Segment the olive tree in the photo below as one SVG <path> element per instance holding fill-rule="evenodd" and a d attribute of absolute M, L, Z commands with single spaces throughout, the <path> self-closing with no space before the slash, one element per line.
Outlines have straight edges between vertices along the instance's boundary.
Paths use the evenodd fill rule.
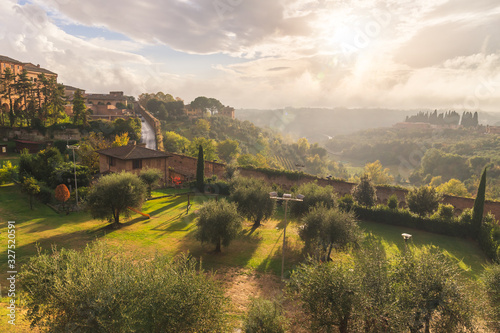
<path fill-rule="evenodd" d="M 338 327 L 339 333 L 356 332 L 356 326 L 360 319 L 363 301 L 362 288 L 362 281 L 359 274 L 354 269 L 354 265 L 352 261 L 339 261 L 326 263 L 316 262 L 311 262 L 300 265 L 298 269 L 293 272 L 288 287 L 289 293 L 296 296 L 300 299 L 305 310 L 311 319 L 312 331 L 333 332 L 334 328 Z"/>
<path fill-rule="evenodd" d="M 231 184 L 233 188 L 231 191 L 230 199 L 238 204 L 238 212 L 246 218 L 254 222 L 253 228 L 256 228 L 260 226 L 262 221 L 271 217 L 274 212 L 276 204 L 275 200 L 270 199 L 269 194 L 272 189 L 266 183 L 256 179 L 239 177 Z"/>
<path fill-rule="evenodd" d="M 103 176 L 91 189 L 87 197 L 87 204 L 93 218 L 108 220 L 113 223 L 115 227 L 120 227 L 120 216 L 130 217 L 131 212 L 128 207 L 139 209 L 141 208 L 146 196 L 146 186 L 137 175 L 131 173 L 123 172 Z"/>
<path fill-rule="evenodd" d="M 397 305 L 402 311 L 402 321 L 412 333 L 421 332 L 422 328 L 427 333 L 431 331 L 436 332 L 455 332 L 464 331 L 475 327 L 474 316 L 474 303 L 467 289 L 465 280 L 461 279 L 457 265 L 449 260 L 439 249 L 432 247 L 424 247 L 418 250 L 408 250 L 397 258 L 392 266 L 393 292 L 398 295 Z"/>
<path fill-rule="evenodd" d="M 216 253 L 221 252 L 221 246 L 228 246 L 231 242 L 238 235 L 242 228 L 242 221 L 237 209 L 237 205 L 224 199 L 217 201 L 208 201 L 203 204 L 199 211 L 199 218 L 197 222 L 198 228 L 196 238 L 202 242 L 208 242 L 213 244 L 216 246 L 215 251 Z"/>
<path fill-rule="evenodd" d="M 153 186 L 158 183 L 161 178 L 162 178 L 163 174 L 159 169 L 153 168 L 145 168 L 140 172 L 139 176 L 142 181 L 147 185 L 147 197 L 150 199 Z"/>
<path fill-rule="evenodd" d="M 88 245 L 83 251 L 53 249 L 51 254 L 39 251 L 23 268 L 20 277 L 25 295 L 24 300 L 27 310 L 26 317 L 33 326 L 41 331 L 60 332 L 219 332 L 224 330 L 225 321 L 224 316 L 227 300 L 219 283 L 213 277 L 199 268 L 197 262 L 185 254 L 177 257 L 158 256 L 145 260 L 141 257 L 128 254 L 112 249 L 103 242 L 97 242 Z"/>
<path fill-rule="evenodd" d="M 304 242 L 306 250 L 318 250 L 319 257 L 323 260 L 329 260 L 333 248 L 338 247 L 343 247 L 348 244 L 356 244 L 361 240 L 362 234 L 354 216 L 352 212 L 344 212 L 337 208 L 328 208 L 323 205 L 318 205 L 310 210 L 308 214 L 306 214 L 302 220 L 302 225 L 299 231 L 299 235 Z"/>

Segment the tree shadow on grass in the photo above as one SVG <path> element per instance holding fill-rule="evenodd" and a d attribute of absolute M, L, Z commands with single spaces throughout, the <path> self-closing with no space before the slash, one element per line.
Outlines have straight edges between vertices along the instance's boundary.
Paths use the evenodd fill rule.
<path fill-rule="evenodd" d="M 262 236 L 257 232 L 251 230 L 251 226 L 246 226 L 234 241 L 232 241 L 228 247 L 222 247 L 222 251 L 219 253 L 214 252 L 215 245 L 211 243 L 202 243 L 195 238 L 196 228 L 192 228 L 188 235 L 181 240 L 178 245 L 178 252 L 188 252 L 193 256 L 202 260 L 204 268 L 217 269 L 224 266 L 241 267 L 247 267 L 252 259 L 262 240 Z"/>
<path fill-rule="evenodd" d="M 61 248 L 78 250 L 83 248 L 86 244 L 99 238 L 96 234 L 87 230 L 81 230 L 76 232 L 60 234 L 45 238 L 40 239 L 36 242 L 32 242 L 16 247 L 16 267 L 18 271 L 22 271 L 18 268 L 21 267 L 22 270 L 22 265 L 27 263 L 30 257 L 37 254 L 37 245 L 44 253 L 50 253 L 53 246 L 60 250 Z M 4 278 L 3 274 L 8 271 L 7 266 L 7 256 L 6 256 L 0 260 L 0 279 Z"/>
<path fill-rule="evenodd" d="M 172 201 L 157 209 L 148 213 L 149 215 L 154 216 L 159 215 L 164 212 L 168 210 L 172 209 L 182 203 L 182 201 L 183 200 L 177 199 L 173 201 Z"/>

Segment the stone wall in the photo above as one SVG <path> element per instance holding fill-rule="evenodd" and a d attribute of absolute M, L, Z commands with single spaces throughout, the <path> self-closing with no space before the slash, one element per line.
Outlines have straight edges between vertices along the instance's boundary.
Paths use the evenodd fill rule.
<path fill-rule="evenodd" d="M 41 142 L 57 140 L 81 140 L 81 132 L 77 129 L 70 129 L 51 131 L 47 130 L 45 134 L 44 134 L 39 131 L 34 129 L 16 128 L 10 128 L 2 127 L 0 130 L 0 138 L 6 138 L 10 140 L 16 139 L 32 141 Z"/>

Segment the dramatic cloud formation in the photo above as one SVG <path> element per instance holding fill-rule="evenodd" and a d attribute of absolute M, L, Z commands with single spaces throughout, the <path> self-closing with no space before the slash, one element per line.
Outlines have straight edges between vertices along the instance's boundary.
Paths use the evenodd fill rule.
<path fill-rule="evenodd" d="M 71 0 L 36 0 L 19 2 L 4 0 L 0 5 L 0 54 L 40 64 L 60 74 L 60 81 L 92 91 L 124 90 L 128 95 L 161 90 L 183 98 L 188 102 L 200 95 L 212 96 L 236 107 L 274 108 L 288 106 L 427 108 L 500 110 L 500 37 L 495 33 L 500 23 L 500 2 L 493 0 L 424 0 L 410 1 L 388 0 L 290 0 L 278 1 L 256 0 L 144 0 L 139 2 L 130 0 L 89 0 L 82 2 Z"/>

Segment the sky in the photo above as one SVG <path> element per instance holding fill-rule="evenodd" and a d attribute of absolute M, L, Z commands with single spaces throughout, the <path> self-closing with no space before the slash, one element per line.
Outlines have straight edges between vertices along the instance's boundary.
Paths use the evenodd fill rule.
<path fill-rule="evenodd" d="M 496 0 L 200 0 L 21 0 L 1 0 L 0 5 L 0 54 L 25 62 L 32 62 L 57 73 L 59 82 L 97 93 L 119 90 L 137 97 L 140 93 L 164 91 L 189 103 L 198 96 L 215 97 L 225 105 L 241 108 L 325 107 L 463 110 L 500 111 L 500 2 Z"/>

